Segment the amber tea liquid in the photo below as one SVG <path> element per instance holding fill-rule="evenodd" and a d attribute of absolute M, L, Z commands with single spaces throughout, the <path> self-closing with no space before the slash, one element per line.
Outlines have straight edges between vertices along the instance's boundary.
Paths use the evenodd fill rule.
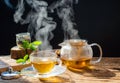
<path fill-rule="evenodd" d="M 51 60 L 48 60 L 44 61 L 37 61 L 31 62 L 33 66 L 37 71 L 39 74 L 46 74 L 50 72 L 51 72 L 55 64 L 55 62 Z"/>
<path fill-rule="evenodd" d="M 61 59 L 64 65 L 66 65 L 68 68 L 71 67 L 76 69 L 80 69 L 86 67 L 90 65 L 90 62 L 91 58 L 81 58 L 76 60 L 72 59 L 68 59 L 62 58 Z"/>

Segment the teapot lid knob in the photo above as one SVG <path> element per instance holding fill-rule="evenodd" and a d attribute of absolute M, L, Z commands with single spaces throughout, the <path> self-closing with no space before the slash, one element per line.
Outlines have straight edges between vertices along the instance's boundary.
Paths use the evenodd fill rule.
<path fill-rule="evenodd" d="M 7 71 L 1 73 L 1 78 L 5 80 L 9 80 L 19 78 L 20 77 L 20 73 L 17 71 L 13 71 L 13 68 L 12 67 L 8 67 Z"/>

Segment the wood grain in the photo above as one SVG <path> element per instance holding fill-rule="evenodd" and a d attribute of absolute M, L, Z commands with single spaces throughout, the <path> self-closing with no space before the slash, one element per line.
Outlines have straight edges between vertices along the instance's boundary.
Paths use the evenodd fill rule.
<path fill-rule="evenodd" d="M 104 57 L 101 61 L 101 62 L 94 65 L 91 65 L 89 68 L 82 70 L 75 72 L 77 71 L 72 71 L 68 69 L 67 69 L 65 73 L 61 74 L 64 77 L 58 76 L 45 79 L 40 79 L 31 77 L 23 76 L 19 77 L 21 78 L 10 80 L 4 80 L 0 79 L 0 83 L 58 83 L 58 82 L 55 82 L 55 80 L 59 80 L 59 83 L 120 83 L 120 57 L 112 58 L 114 57 Z M 8 67 L 9 66 L 17 67 L 13 69 L 18 70 L 22 69 L 23 64 L 20 68 L 20 65 L 15 63 L 15 60 L 14 59 L 10 59 L 10 56 L 1 56 L 0 59 L 0 72 L 5 71 L 1 69 Z M 70 78 L 65 78 L 67 76 Z M 27 65 L 25 66 L 30 66 L 28 65 Z M 23 69 L 25 67 L 24 65 Z M 96 59 L 95 57 L 94 59 Z"/>

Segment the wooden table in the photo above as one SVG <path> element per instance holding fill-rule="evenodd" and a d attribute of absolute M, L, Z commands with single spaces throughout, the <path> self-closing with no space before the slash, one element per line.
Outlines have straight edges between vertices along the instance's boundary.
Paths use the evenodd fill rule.
<path fill-rule="evenodd" d="M 62 73 L 63 77 L 66 75 L 68 75 L 70 79 L 66 78 L 68 79 L 64 78 L 54 77 L 49 78 L 50 80 L 53 79 L 58 79 L 62 81 L 63 82 L 58 82 L 61 83 L 120 83 L 120 57 L 114 57 L 116 58 L 111 57 L 107 58 L 109 57 L 106 57 L 102 58 L 101 62 L 94 65 L 89 68 L 91 69 L 86 69 L 85 71 L 81 72 L 74 72 L 67 69 L 63 75 Z M 3 70 L 4 72 L 6 68 L 7 67 L 11 65 L 14 69 L 15 70 L 19 70 L 25 67 L 29 66 L 30 65 L 25 65 L 23 66 L 22 64 L 22 66 L 18 64 L 16 64 L 15 60 L 11 59 L 10 56 L 0 56 L 0 74 Z M 21 78 L 10 80 L 2 80 L 0 77 L 0 83 L 49 83 L 47 82 L 43 82 L 45 81 L 37 78 L 36 78 L 24 76 L 19 77 Z M 54 83 L 53 81 L 50 83 Z M 71 81 L 71 82 L 68 81 L 72 80 Z"/>

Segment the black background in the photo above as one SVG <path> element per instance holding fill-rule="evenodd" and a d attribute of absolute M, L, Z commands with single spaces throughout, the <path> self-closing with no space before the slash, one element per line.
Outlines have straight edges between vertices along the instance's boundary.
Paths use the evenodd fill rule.
<path fill-rule="evenodd" d="M 103 49 L 103 56 L 106 57 L 115 57 L 120 56 L 120 33 L 119 27 L 120 29 L 120 11 L 119 0 L 79 0 L 79 3 L 75 5 L 74 6 L 75 17 L 75 21 L 77 25 L 76 27 L 79 31 L 79 34 L 80 38 L 85 39 L 87 40 L 89 44 L 96 42 L 96 43 L 100 44 Z M 4 4 L 3 0 L 1 0 L 0 3 L 0 55 L 10 54 L 10 49 L 14 46 L 16 45 L 15 39 L 16 41 L 15 34 L 21 32 L 26 32 L 27 30 L 27 26 L 29 25 L 24 25 L 16 24 L 13 19 L 13 15 L 15 11 L 15 10 L 8 7 Z M 53 40 L 52 38 L 51 44 L 52 44 L 54 49 L 59 48 L 58 45 L 59 43 L 63 41 L 63 32 L 61 28 L 61 20 L 56 16 L 58 15 L 54 14 L 52 15 L 51 15 L 58 24 L 57 23 L 57 27 L 53 32 L 55 36 Z M 17 0 L 10 0 L 14 7 L 17 2 Z M 56 0 L 47 0 L 50 5 L 51 3 Z M 96 54 L 95 56 L 97 56 Z"/>

